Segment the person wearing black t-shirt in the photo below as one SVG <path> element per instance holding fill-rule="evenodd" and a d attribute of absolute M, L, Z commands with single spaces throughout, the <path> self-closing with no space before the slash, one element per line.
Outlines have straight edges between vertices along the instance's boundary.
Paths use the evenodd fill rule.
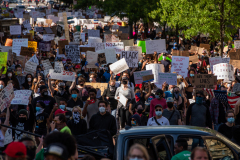
<path fill-rule="evenodd" d="M 73 108 L 75 106 L 80 106 L 78 107 L 83 108 L 83 103 L 79 97 L 78 98 L 79 92 L 80 91 L 76 88 L 73 88 L 71 91 L 71 97 L 69 101 L 68 99 L 67 106 L 68 107 Z"/>
<path fill-rule="evenodd" d="M 129 111 L 131 114 L 132 116 L 135 112 L 136 107 L 137 108 L 136 104 L 142 102 L 140 103 L 145 104 L 145 102 L 151 94 L 151 91 L 148 92 L 147 94 L 141 91 L 139 87 L 135 87 L 134 90 L 135 94 L 135 98 L 132 99 L 129 105 Z M 150 88 L 151 83 L 149 82 L 148 81 L 149 89 L 150 91 L 151 90 L 151 86 Z M 143 113 L 145 110 L 145 105 L 142 107 L 144 108 Z"/>
<path fill-rule="evenodd" d="M 59 108 L 65 111 L 65 116 L 67 120 L 68 121 L 72 115 L 72 113 L 69 108 L 69 111 L 67 108 L 67 103 L 66 99 L 62 98 L 58 101 L 60 101 L 59 104 Z"/>
<path fill-rule="evenodd" d="M 169 65 L 171 65 L 171 62 L 170 61 L 166 59 L 166 54 L 163 54 L 163 60 L 161 60 L 161 64 L 163 64 L 165 69 L 165 73 L 168 72 L 169 72 Z"/>
<path fill-rule="evenodd" d="M 232 139 L 232 129 L 234 125 L 235 119 L 234 111 L 232 110 L 228 110 L 226 114 L 226 118 L 227 122 L 223 124 L 220 125 L 218 129 L 218 133 L 219 132 L 225 136 L 230 139 Z"/>
<path fill-rule="evenodd" d="M 48 114 L 44 112 L 45 104 L 42 102 L 37 102 L 36 105 L 36 124 L 35 133 L 40 135 L 44 135 L 44 137 L 47 133 L 47 128 L 50 128 L 49 117 L 49 115 Z"/>

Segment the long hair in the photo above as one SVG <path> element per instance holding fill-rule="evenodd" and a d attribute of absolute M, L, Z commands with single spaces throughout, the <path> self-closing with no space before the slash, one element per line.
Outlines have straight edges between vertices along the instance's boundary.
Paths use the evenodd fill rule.
<path fill-rule="evenodd" d="M 74 106 L 72 111 L 72 113 L 74 109 L 78 109 L 76 110 L 80 111 L 80 118 L 83 119 L 84 117 L 82 115 L 82 111 L 80 107 L 78 106 Z M 73 115 L 72 117 L 69 118 L 72 119 L 73 119 Z"/>
<path fill-rule="evenodd" d="M 131 158 L 131 152 L 135 149 L 140 150 L 142 152 L 145 159 L 146 160 L 150 160 L 149 155 L 146 148 L 142 145 L 137 143 L 133 145 L 132 145 L 128 153 L 128 160 L 130 156 Z"/>

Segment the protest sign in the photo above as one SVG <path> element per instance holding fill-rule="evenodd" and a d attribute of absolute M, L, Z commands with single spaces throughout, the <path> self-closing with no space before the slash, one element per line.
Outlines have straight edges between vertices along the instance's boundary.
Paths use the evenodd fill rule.
<path fill-rule="evenodd" d="M 12 46 L 12 44 L 13 40 L 8 38 L 7 39 L 5 45 L 6 46 Z"/>
<path fill-rule="evenodd" d="M 7 68 L 7 62 L 8 56 L 8 52 L 0 52 L 0 69 L 1 71 L 2 67 L 6 67 L 5 68 L 2 74 L 6 74 Z"/>
<path fill-rule="evenodd" d="M 67 39 L 69 43 L 70 41 L 69 32 L 69 28 L 67 18 L 67 14 L 68 13 L 64 12 L 62 14 L 63 18 L 64 26 L 66 41 Z"/>
<path fill-rule="evenodd" d="M 198 53 L 199 55 L 203 55 L 204 48 L 199 47 L 198 49 Z"/>
<path fill-rule="evenodd" d="M 14 105 L 14 104 L 17 105 L 28 105 L 29 101 L 29 97 L 31 96 L 32 92 L 31 90 L 18 90 L 14 91 L 14 93 L 15 97 L 12 99 L 11 104 Z"/>
<path fill-rule="evenodd" d="M 119 99 L 116 99 L 124 106 L 126 106 L 128 101 L 128 98 L 127 98 L 123 95 L 120 93 L 119 94 Z"/>
<path fill-rule="evenodd" d="M 82 42 L 85 42 L 85 33 L 81 33 L 81 38 Z"/>
<path fill-rule="evenodd" d="M 102 39 L 101 38 L 93 37 L 89 37 L 88 42 L 89 47 L 90 47 L 92 43 L 102 43 Z"/>
<path fill-rule="evenodd" d="M 43 34 L 43 41 L 49 41 L 54 40 L 55 36 L 55 34 Z"/>
<path fill-rule="evenodd" d="M 234 76 L 234 67 L 230 64 L 222 63 L 220 63 L 213 66 L 213 72 L 216 77 L 217 75 L 217 79 L 221 79 L 233 81 L 235 79 Z"/>
<path fill-rule="evenodd" d="M 125 51 L 137 51 L 138 53 L 138 60 L 142 60 L 143 59 L 142 48 L 138 46 L 125 46 Z"/>
<path fill-rule="evenodd" d="M 116 53 L 117 54 L 121 54 L 122 51 L 124 51 L 124 46 L 123 42 L 106 42 L 105 45 L 105 49 L 107 49 L 111 48 L 115 49 Z"/>
<path fill-rule="evenodd" d="M 157 83 L 158 83 L 158 73 L 163 73 L 164 72 L 164 68 L 163 64 L 149 64 L 147 65 L 146 66 L 146 70 L 151 70 L 153 75 L 154 75 L 154 81 L 152 82 Z"/>
<path fill-rule="evenodd" d="M 234 40 L 234 43 L 235 49 L 240 49 L 240 40 Z"/>
<path fill-rule="evenodd" d="M 38 65 L 39 65 L 39 61 L 37 57 L 35 56 L 37 55 L 34 55 L 27 61 L 32 62 L 33 62 L 37 64 Z"/>
<path fill-rule="evenodd" d="M 240 91 L 240 83 L 235 83 L 233 87 L 233 92 L 235 92 Z"/>
<path fill-rule="evenodd" d="M 62 62 L 59 62 L 55 61 L 54 67 L 54 71 L 55 73 L 59 73 L 63 72 L 64 68 Z"/>
<path fill-rule="evenodd" d="M 1 112 L 8 106 L 10 105 L 13 98 L 14 98 L 14 94 L 13 87 L 12 83 L 10 83 L 4 88 L 3 89 L 0 93 L 0 100 Z"/>
<path fill-rule="evenodd" d="M 125 58 L 123 58 L 119 60 L 118 61 L 110 65 L 109 64 L 110 69 L 115 75 L 124 71 L 128 69 L 129 69 L 129 68 L 126 62 Z"/>
<path fill-rule="evenodd" d="M 226 63 L 229 64 L 230 60 L 230 58 L 228 57 L 226 58 L 222 58 L 222 63 Z"/>
<path fill-rule="evenodd" d="M 74 32 L 76 33 L 73 33 L 73 36 L 74 42 L 79 42 L 81 38 L 80 35 L 82 33 L 78 32 Z"/>
<path fill-rule="evenodd" d="M 230 60 L 240 60 L 240 53 L 238 52 L 230 52 L 228 53 L 230 58 L 232 59 Z"/>
<path fill-rule="evenodd" d="M 34 74 L 36 71 L 37 65 L 39 64 L 29 61 L 27 61 L 25 65 L 24 75 L 29 74 L 35 75 Z"/>
<path fill-rule="evenodd" d="M 163 84 L 165 82 L 170 85 L 177 85 L 177 74 L 175 73 L 158 73 L 158 84 Z"/>
<path fill-rule="evenodd" d="M 66 57 L 67 59 L 71 59 L 72 63 L 78 63 L 82 62 L 80 60 L 80 50 L 78 45 L 65 45 L 65 49 Z"/>
<path fill-rule="evenodd" d="M 87 68 L 98 68 L 96 65 L 97 62 L 98 64 L 98 53 L 97 52 L 87 51 L 86 56 L 86 60 L 88 63 Z"/>
<path fill-rule="evenodd" d="M 111 34 L 104 34 L 104 42 L 119 42 L 119 37 L 118 39 L 115 35 Z"/>
<path fill-rule="evenodd" d="M 51 42 L 39 42 L 39 50 L 44 51 L 48 51 L 49 52 L 51 48 Z"/>
<path fill-rule="evenodd" d="M 125 58 L 126 61 L 128 65 L 128 67 L 132 67 L 137 68 L 138 66 L 138 52 L 136 51 L 122 51 L 121 55 L 120 53 L 120 58 Z"/>
<path fill-rule="evenodd" d="M 105 44 L 103 43 L 91 43 L 90 47 L 91 45 L 91 47 L 95 47 L 95 51 L 101 50 L 105 49 Z"/>
<path fill-rule="evenodd" d="M 99 53 L 98 56 L 98 64 L 100 65 L 108 63 L 106 61 L 105 53 Z"/>
<path fill-rule="evenodd" d="M 142 77 L 144 83 L 145 82 L 146 84 L 146 82 L 150 82 L 154 81 L 154 75 L 152 73 L 151 75 L 147 75 Z"/>
<path fill-rule="evenodd" d="M 17 57 L 18 56 L 20 55 L 21 47 L 28 47 L 28 39 L 13 39 L 13 43 L 11 44 L 13 44 L 12 48 L 12 52 L 16 53 Z"/>
<path fill-rule="evenodd" d="M 11 25 L 10 28 L 10 34 L 13 35 L 21 35 L 21 25 Z"/>
<path fill-rule="evenodd" d="M 193 81 L 193 83 L 197 90 L 203 90 L 203 88 L 212 89 L 214 89 L 214 80 L 215 78 L 213 74 L 195 74 L 193 78 L 194 78 Z"/>
<path fill-rule="evenodd" d="M 209 57 L 210 68 L 211 66 L 211 71 L 213 71 L 213 67 L 216 63 L 217 64 L 222 63 L 222 58 L 215 57 L 211 57 L 210 59 Z M 213 73 L 214 73 L 215 72 L 213 72 Z"/>
<path fill-rule="evenodd" d="M 192 55 L 194 56 L 189 56 L 189 61 L 192 61 L 193 64 L 195 64 L 199 62 L 198 55 Z"/>
<path fill-rule="evenodd" d="M 46 27 L 44 28 L 47 33 L 48 34 L 52 34 L 53 32 L 51 28 L 50 27 Z"/>
<path fill-rule="evenodd" d="M 29 48 L 33 48 L 34 52 L 37 50 L 37 42 L 35 41 L 28 41 L 28 46 Z"/>
<path fill-rule="evenodd" d="M 230 60 L 229 64 L 230 64 L 237 68 L 240 68 L 240 60 Z"/>
<path fill-rule="evenodd" d="M 61 40 L 63 41 L 58 41 L 59 50 L 59 54 L 65 54 L 65 46 L 69 44 L 68 40 Z"/>
<path fill-rule="evenodd" d="M 172 50 L 172 56 L 181 56 L 180 53 L 180 51 L 178 50 Z"/>
<path fill-rule="evenodd" d="M 187 78 L 188 69 L 189 61 L 189 57 L 177 56 L 173 56 L 172 58 L 172 62 L 171 73 L 175 72 L 179 75 L 182 75 L 184 79 L 186 76 Z"/>
<path fill-rule="evenodd" d="M 121 33 L 119 36 L 121 40 L 128 40 L 129 38 L 129 34 L 127 33 Z"/>
<path fill-rule="evenodd" d="M 158 40 L 151 40 L 145 41 L 146 45 L 146 54 L 152 54 L 156 51 L 158 53 L 166 52 L 166 46 L 165 39 L 160 39 Z"/>
<path fill-rule="evenodd" d="M 207 44 L 200 43 L 200 47 L 206 49 L 208 51 L 210 51 L 210 46 L 211 45 Z"/>
<path fill-rule="evenodd" d="M 50 78 L 53 79 L 61 80 L 66 81 L 75 81 L 75 72 L 63 71 L 60 73 L 56 73 L 55 74 L 54 69 L 50 69 L 49 72 Z"/>
<path fill-rule="evenodd" d="M 85 54 L 88 50 L 89 51 L 95 52 L 95 48 L 93 47 L 81 47 L 80 45 L 80 53 L 84 52 Z"/>
<path fill-rule="evenodd" d="M 124 43 L 124 46 L 133 46 L 134 44 L 134 39 L 129 39 L 131 40 L 122 40 L 120 41 Z"/>
<path fill-rule="evenodd" d="M 142 47 L 142 53 L 146 53 L 146 45 L 145 41 L 142 41 L 138 40 L 137 42 L 137 46 Z"/>
<path fill-rule="evenodd" d="M 110 21 L 111 17 L 112 16 L 104 16 L 104 22 L 106 22 Z"/>
<path fill-rule="evenodd" d="M 107 63 L 105 64 L 112 63 L 113 63 L 117 61 L 115 49 L 106 49 L 102 50 L 95 51 L 98 53 L 105 53 L 106 61 Z"/>
<path fill-rule="evenodd" d="M 196 52 L 197 51 L 198 53 L 198 47 L 196 46 L 191 46 L 190 52 Z"/>
<path fill-rule="evenodd" d="M 100 37 L 100 30 L 88 30 L 88 37 Z"/>
<path fill-rule="evenodd" d="M 32 57 L 33 52 L 34 52 L 33 48 L 24 47 L 22 46 L 21 48 L 20 55 L 25 56 Z"/>
<path fill-rule="evenodd" d="M 49 73 L 49 69 L 53 69 L 53 68 L 49 60 L 50 59 L 45 59 L 47 60 L 43 60 L 42 63 L 42 64 L 44 68 L 44 72 L 45 76 Z"/>
<path fill-rule="evenodd" d="M 37 32 L 44 32 L 44 27 L 34 27 L 36 33 Z"/>
<path fill-rule="evenodd" d="M 96 89 L 100 89 L 101 91 L 101 96 L 103 94 L 104 90 L 108 88 L 108 83 L 92 83 L 86 82 L 85 85 L 87 86 L 91 86 Z"/>
<path fill-rule="evenodd" d="M 143 71 L 133 72 L 134 76 L 135 85 L 136 84 L 142 84 L 143 80 L 143 76 L 152 75 L 152 70 L 145 70 L 147 71 Z"/>

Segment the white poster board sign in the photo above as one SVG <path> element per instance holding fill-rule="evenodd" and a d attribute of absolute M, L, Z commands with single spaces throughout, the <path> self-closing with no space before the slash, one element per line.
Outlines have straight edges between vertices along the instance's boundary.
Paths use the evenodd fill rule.
<path fill-rule="evenodd" d="M 39 65 L 39 61 L 35 54 L 34 53 L 34 57 L 33 55 L 28 61 L 31 62 L 33 62 L 37 64 L 38 65 Z"/>
<path fill-rule="evenodd" d="M 29 74 L 35 75 L 34 74 L 36 71 L 37 65 L 39 64 L 29 61 L 27 61 L 25 65 L 24 75 Z"/>
<path fill-rule="evenodd" d="M 11 104 L 27 105 L 28 105 L 29 101 L 29 97 L 31 96 L 32 92 L 31 90 L 18 90 L 14 91 L 14 93 L 15 97 L 12 99 Z"/>
<path fill-rule="evenodd" d="M 98 68 L 98 66 L 96 66 L 96 63 L 98 63 L 98 53 L 97 52 L 87 51 L 86 58 L 86 59 L 88 63 L 87 68 Z"/>
<path fill-rule="evenodd" d="M 164 71 L 164 65 L 162 64 L 150 64 L 146 65 L 146 70 L 151 70 L 154 76 L 154 81 L 153 82 L 157 84 L 158 82 L 158 73 L 163 73 Z"/>
<path fill-rule="evenodd" d="M 55 34 L 44 34 L 43 37 L 43 41 L 49 41 L 54 40 L 55 36 Z"/>
<path fill-rule="evenodd" d="M 138 60 L 142 60 L 143 59 L 142 48 L 143 47 L 135 46 L 125 46 L 125 51 L 137 51 L 138 53 Z"/>
<path fill-rule="evenodd" d="M 137 68 L 138 66 L 138 52 L 136 51 L 122 51 L 122 53 L 120 55 L 121 60 L 122 58 L 126 58 L 125 59 L 128 65 L 128 67 L 132 67 Z"/>
<path fill-rule="evenodd" d="M 175 72 L 179 75 L 182 75 L 184 79 L 186 77 L 187 77 L 189 62 L 189 57 L 177 56 L 172 56 L 172 62 L 171 73 Z"/>
<path fill-rule="evenodd" d="M 102 50 L 106 49 L 105 48 L 105 43 L 91 43 L 90 47 L 95 47 L 95 51 Z"/>
<path fill-rule="evenodd" d="M 211 66 L 211 71 L 213 71 L 213 67 L 213 66 L 217 64 L 222 63 L 222 58 L 220 57 L 211 57 L 210 59 L 209 57 L 210 68 Z M 215 72 L 213 72 L 213 73 L 214 73 Z"/>
<path fill-rule="evenodd" d="M 125 58 L 123 58 L 119 60 L 118 61 L 110 65 L 109 66 L 111 71 L 115 74 L 121 73 L 122 72 L 128 69 L 129 69 L 129 68 L 126 62 Z"/>
<path fill-rule="evenodd" d="M 28 47 L 28 39 L 13 39 L 12 46 L 12 52 L 16 53 L 17 56 L 19 56 L 21 51 L 21 47 Z"/>
<path fill-rule="evenodd" d="M 235 80 L 234 73 L 234 68 L 231 64 L 221 63 L 219 64 L 217 64 L 213 66 L 214 75 L 217 76 L 217 79 L 222 79 L 231 81 Z"/>
<path fill-rule="evenodd" d="M 234 45 L 235 49 L 240 49 L 240 40 L 234 40 Z"/>
<path fill-rule="evenodd" d="M 14 25 L 10 26 L 10 34 L 13 35 L 21 35 L 21 25 Z"/>
<path fill-rule="evenodd" d="M 124 43 L 122 42 L 106 42 L 105 45 L 105 49 L 107 49 L 111 48 L 115 49 L 116 53 L 117 54 L 121 54 L 122 51 L 124 51 Z"/>
<path fill-rule="evenodd" d="M 100 30 L 88 30 L 88 37 L 100 37 Z"/>
<path fill-rule="evenodd" d="M 55 74 L 54 69 L 50 69 L 49 72 L 50 78 L 53 79 L 61 80 L 66 81 L 75 81 L 75 72 L 64 71 L 60 73 L 56 73 Z"/>
<path fill-rule="evenodd" d="M 107 64 L 111 63 L 115 63 L 117 61 L 115 49 L 106 49 L 102 50 L 95 51 L 98 53 L 105 53 L 105 57 L 106 57 Z"/>
<path fill-rule="evenodd" d="M 136 84 L 142 84 L 143 80 L 143 76 L 152 75 L 152 73 L 153 75 L 152 70 L 145 70 L 147 71 L 143 71 L 133 72 L 134 76 L 135 85 Z"/>
<path fill-rule="evenodd" d="M 177 85 L 177 74 L 175 73 L 159 73 L 158 78 L 159 82 L 158 80 L 158 84 L 163 84 L 165 82 L 170 85 Z"/>
<path fill-rule="evenodd" d="M 13 87 L 12 83 L 10 83 L 4 88 L 3 89 L 0 93 L 0 104 L 1 112 L 9 105 L 10 105 L 13 98 L 14 98 L 14 94 Z"/>
<path fill-rule="evenodd" d="M 145 41 L 146 43 L 146 54 L 154 54 L 155 51 L 158 53 L 166 52 L 166 44 L 165 39 L 160 39 L 158 40 L 151 40 Z"/>

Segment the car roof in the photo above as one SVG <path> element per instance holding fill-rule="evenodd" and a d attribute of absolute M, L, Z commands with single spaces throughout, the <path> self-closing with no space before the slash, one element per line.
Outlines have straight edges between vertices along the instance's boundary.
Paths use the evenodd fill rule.
<path fill-rule="evenodd" d="M 184 132 L 189 133 L 189 132 L 193 133 L 193 132 L 205 135 L 216 135 L 218 132 L 214 130 L 206 128 L 193 126 L 188 126 L 182 125 L 180 126 L 176 125 L 173 125 L 169 126 L 142 126 L 132 127 L 128 129 L 120 130 L 119 134 L 129 134 L 140 133 L 144 134 L 145 133 L 158 132 L 160 131 L 164 133 L 170 132 L 168 133 L 179 132 Z"/>

